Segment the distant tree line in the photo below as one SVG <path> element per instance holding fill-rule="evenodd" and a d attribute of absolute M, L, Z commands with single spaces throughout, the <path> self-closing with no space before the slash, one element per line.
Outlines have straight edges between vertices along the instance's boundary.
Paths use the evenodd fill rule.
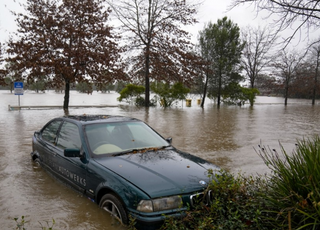
<path fill-rule="evenodd" d="M 198 5 L 189 1 L 159 0 L 142 1 L 134 0 L 111 1 L 105 0 L 85 0 L 81 1 L 67 0 L 56 1 L 50 0 L 27 0 L 24 5 L 25 13 L 14 12 L 18 28 L 17 32 L 11 36 L 8 42 L 0 45 L 0 84 L 12 90 L 14 81 L 24 81 L 29 89 L 39 92 L 49 89 L 65 92 L 63 106 L 67 112 L 69 101 L 69 91 L 73 88 L 85 93 L 90 93 L 94 90 L 105 92 L 112 89 L 115 84 L 122 86 L 119 92 L 128 84 L 144 86 L 143 106 L 151 106 L 150 91 L 157 91 L 157 95 L 169 95 L 166 91 L 173 88 L 179 89 L 177 99 L 185 98 L 186 92 L 198 94 L 202 99 L 202 108 L 207 97 L 216 101 L 218 106 L 222 103 L 235 104 L 242 104 L 248 100 L 252 106 L 256 95 L 283 95 L 286 103 L 289 97 L 312 98 L 312 103 L 319 98 L 318 72 L 319 66 L 320 43 L 315 41 L 303 50 L 297 51 L 289 48 L 288 43 L 277 46 L 278 32 L 285 28 L 283 24 L 275 31 L 265 28 L 248 27 L 240 29 L 238 25 L 226 17 L 219 19 L 216 23 L 210 22 L 199 32 L 197 44 L 191 44 L 191 35 L 184 28 L 195 24 Z M 234 6 L 248 2 L 256 2 L 258 11 L 264 9 L 274 12 L 291 9 L 275 1 L 269 5 L 269 1 L 235 0 Z M 307 3 L 304 11 L 290 11 L 285 18 L 288 27 L 295 14 L 302 17 L 312 9 Z M 317 17 L 304 18 L 309 26 L 317 27 Z M 120 30 L 116 30 L 111 25 L 111 19 L 120 21 Z M 157 89 L 153 86 L 165 86 Z"/>

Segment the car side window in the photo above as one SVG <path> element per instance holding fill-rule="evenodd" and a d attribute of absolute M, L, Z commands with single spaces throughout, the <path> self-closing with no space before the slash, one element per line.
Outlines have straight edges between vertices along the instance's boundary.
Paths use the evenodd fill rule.
<path fill-rule="evenodd" d="M 63 149 L 70 148 L 76 149 L 80 149 L 81 147 L 81 140 L 79 132 L 78 126 L 72 123 L 68 122 L 64 122 L 59 133 L 58 139 L 57 146 Z"/>
<path fill-rule="evenodd" d="M 52 122 L 46 126 L 42 132 L 42 139 L 53 144 L 55 143 L 56 139 L 57 132 L 59 128 L 62 121 L 54 121 Z"/>

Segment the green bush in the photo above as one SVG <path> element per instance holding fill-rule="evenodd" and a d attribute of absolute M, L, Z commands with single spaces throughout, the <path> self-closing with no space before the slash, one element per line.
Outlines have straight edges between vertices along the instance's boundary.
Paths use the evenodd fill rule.
<path fill-rule="evenodd" d="M 260 93 L 258 89 L 254 88 L 249 88 L 241 87 L 242 92 L 244 99 L 244 100 L 248 100 L 250 104 L 250 106 L 253 106 L 255 101 L 256 95 L 259 95 Z"/>
<path fill-rule="evenodd" d="M 210 191 L 211 197 L 211 205 L 205 205 L 203 201 L 194 209 L 188 211 L 185 217 L 181 219 L 168 218 L 161 229 L 171 230 L 194 229 L 209 229 L 207 230 L 219 229 L 223 230 L 228 229 L 269 229 L 264 227 L 261 218 L 263 214 L 264 202 L 258 194 L 265 191 L 264 181 L 259 178 L 245 177 L 241 175 L 235 176 L 225 171 L 221 171 L 222 174 L 216 175 L 217 180 L 212 180 L 212 182 L 209 186 L 207 192 Z"/>
<path fill-rule="evenodd" d="M 249 100 L 250 106 L 253 106 L 255 101 L 256 95 L 259 95 L 260 92 L 255 88 L 246 88 L 241 86 L 237 83 L 230 83 L 223 91 L 223 101 L 224 103 L 236 105 L 236 104 L 241 106 L 242 105 Z"/>
<path fill-rule="evenodd" d="M 120 92 L 120 97 L 118 97 L 118 101 L 120 101 L 120 102 L 125 99 L 128 103 L 132 102 L 133 98 L 137 99 L 135 101 L 136 104 L 142 103 L 144 100 L 140 95 L 145 92 L 145 87 L 132 84 L 127 84 Z"/>
<path fill-rule="evenodd" d="M 183 84 L 178 82 L 172 85 L 168 83 L 158 82 L 153 82 L 151 85 L 151 90 L 156 94 L 157 94 L 160 99 L 160 105 L 165 108 L 170 107 L 173 103 L 174 101 L 187 99 L 186 98 L 186 96 L 189 92 L 191 90 L 183 86 Z"/>
<path fill-rule="evenodd" d="M 296 149 L 292 154 L 288 154 L 281 145 L 281 154 L 278 154 L 276 150 L 272 150 L 268 148 L 261 148 L 258 152 L 263 159 L 266 165 L 271 169 L 272 173 L 267 179 L 268 192 L 263 195 L 267 205 L 269 212 L 273 217 L 266 220 L 272 224 L 277 229 L 320 229 L 320 174 L 320 139 L 318 135 L 311 139 L 304 139 L 298 142 Z"/>

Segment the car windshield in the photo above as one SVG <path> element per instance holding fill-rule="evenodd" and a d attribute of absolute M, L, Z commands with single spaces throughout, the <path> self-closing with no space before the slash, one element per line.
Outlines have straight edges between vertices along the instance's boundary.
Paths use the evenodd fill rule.
<path fill-rule="evenodd" d="M 168 142 L 146 124 L 142 122 L 119 122 L 117 123 L 103 123 L 87 125 L 85 129 L 86 136 L 92 153 L 96 155 L 107 154 L 114 154 L 123 152 L 127 152 L 151 148 L 161 148 L 169 146 Z"/>

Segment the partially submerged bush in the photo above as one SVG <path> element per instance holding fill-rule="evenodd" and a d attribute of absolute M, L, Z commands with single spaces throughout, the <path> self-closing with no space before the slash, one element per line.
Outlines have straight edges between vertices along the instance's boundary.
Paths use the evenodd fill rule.
<path fill-rule="evenodd" d="M 157 94 L 160 100 L 160 106 L 164 107 L 165 108 L 172 106 L 173 102 L 177 101 L 178 100 L 182 100 L 186 99 L 186 95 L 189 93 L 190 89 L 186 88 L 183 84 L 179 82 L 175 83 L 172 85 L 168 83 L 158 82 L 154 82 L 151 84 L 151 88 L 154 93 Z"/>
<path fill-rule="evenodd" d="M 268 178 L 269 191 L 263 197 L 266 201 L 267 207 L 273 217 L 268 220 L 277 229 L 320 229 L 320 142 L 319 136 L 316 136 L 312 139 L 304 139 L 298 142 L 296 149 L 292 154 L 288 154 L 281 145 L 281 155 L 275 150 L 267 148 L 261 148 L 259 153 L 267 166 L 271 169 L 272 173 Z"/>
<path fill-rule="evenodd" d="M 171 218 L 167 219 L 165 223 L 161 229 L 173 230 L 192 229 L 206 229 L 210 230 L 217 229 L 269 229 L 263 226 L 263 222 L 261 221 L 262 211 L 264 208 L 264 202 L 258 194 L 265 191 L 264 183 L 260 178 L 246 177 L 239 175 L 236 177 L 229 173 L 222 170 L 221 174 L 217 175 L 216 174 L 217 180 L 212 180 L 212 182 L 209 186 L 207 192 L 210 191 L 211 197 L 211 204 L 206 206 L 204 202 L 198 205 L 195 209 L 188 211 L 183 219 L 179 220 Z"/>
<path fill-rule="evenodd" d="M 141 97 L 141 94 L 144 93 L 145 89 L 145 87 L 132 84 L 128 84 L 122 89 L 120 93 L 120 97 L 117 98 L 120 102 L 125 99 L 128 103 L 132 102 L 133 98 L 134 99 L 136 100 L 134 101 L 137 106 L 143 104 L 144 104 L 144 98 Z"/>
<path fill-rule="evenodd" d="M 240 105 L 240 106 L 244 104 L 245 102 L 249 101 L 251 107 L 252 105 L 253 107 L 255 100 L 257 94 L 258 96 L 260 92 L 255 88 L 246 88 L 241 86 L 237 83 L 230 83 L 223 91 L 223 102 L 229 104 Z"/>

